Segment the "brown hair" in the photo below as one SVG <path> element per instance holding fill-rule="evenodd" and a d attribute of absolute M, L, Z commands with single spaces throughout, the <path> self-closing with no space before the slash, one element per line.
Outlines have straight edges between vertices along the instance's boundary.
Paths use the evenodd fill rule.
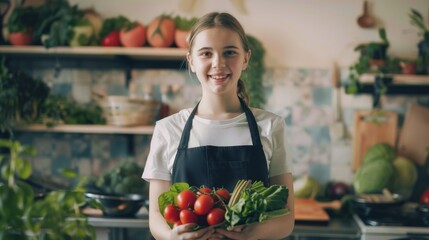
<path fill-rule="evenodd" d="M 245 32 L 242 26 L 237 19 L 230 14 L 225 12 L 221 13 L 217 12 L 213 12 L 205 15 L 201 17 L 198 21 L 192 28 L 188 36 L 187 40 L 189 47 L 189 52 L 191 53 L 195 37 L 202 31 L 216 27 L 224 27 L 229 29 L 237 33 L 241 40 L 243 47 L 244 51 L 247 52 L 250 50 L 249 43 Z M 237 95 L 246 102 L 247 105 L 249 105 L 249 97 L 246 91 L 245 84 L 243 80 L 239 79 L 237 86 Z"/>

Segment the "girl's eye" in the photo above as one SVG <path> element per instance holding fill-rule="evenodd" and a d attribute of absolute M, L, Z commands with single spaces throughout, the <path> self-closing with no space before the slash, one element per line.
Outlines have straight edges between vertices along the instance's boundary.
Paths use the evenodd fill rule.
<path fill-rule="evenodd" d="M 227 50 L 229 51 L 225 51 L 224 55 L 225 53 L 225 56 L 233 56 L 237 54 L 236 52 L 232 50 Z"/>
<path fill-rule="evenodd" d="M 200 52 L 200 54 L 199 55 L 203 57 L 210 57 L 212 55 L 211 52 L 205 51 L 207 52 Z"/>

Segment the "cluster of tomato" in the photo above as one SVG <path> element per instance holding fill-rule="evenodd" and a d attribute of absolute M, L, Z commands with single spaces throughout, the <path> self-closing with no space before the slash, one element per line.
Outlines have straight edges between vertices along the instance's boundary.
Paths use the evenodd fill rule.
<path fill-rule="evenodd" d="M 176 201 L 177 204 L 169 204 L 165 207 L 163 215 L 167 222 L 171 223 L 175 226 L 188 223 L 194 223 L 201 227 L 217 225 L 223 222 L 225 218 L 225 208 L 230 198 L 230 194 L 228 190 L 223 188 L 215 189 L 211 189 L 207 187 L 203 187 L 193 190 L 182 190 L 177 196 Z"/>

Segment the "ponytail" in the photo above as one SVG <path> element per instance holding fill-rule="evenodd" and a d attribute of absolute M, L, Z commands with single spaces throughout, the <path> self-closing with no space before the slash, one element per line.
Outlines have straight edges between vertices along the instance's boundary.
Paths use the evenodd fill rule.
<path fill-rule="evenodd" d="M 240 97 L 245 102 L 247 106 L 249 106 L 250 100 L 248 94 L 247 95 L 245 84 L 243 80 L 239 79 L 238 81 L 237 88 L 237 93 L 238 97 Z"/>

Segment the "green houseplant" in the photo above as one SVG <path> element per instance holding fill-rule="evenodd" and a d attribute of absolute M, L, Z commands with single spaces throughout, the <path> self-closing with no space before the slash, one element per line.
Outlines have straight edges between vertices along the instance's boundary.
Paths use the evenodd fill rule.
<path fill-rule="evenodd" d="M 265 66 L 264 62 L 265 50 L 261 42 L 256 38 L 252 36 L 248 35 L 247 37 L 249 42 L 250 48 L 252 52 L 250 60 L 247 68 L 245 72 L 243 73 L 242 78 L 246 84 L 247 90 L 250 100 L 250 106 L 261 108 L 265 103 L 265 93 L 263 87 L 263 76 L 265 72 Z"/>
<path fill-rule="evenodd" d="M 372 42 L 361 44 L 355 47 L 354 51 L 359 51 L 360 54 L 358 59 L 349 69 L 349 82 L 345 89 L 348 94 L 355 94 L 359 92 L 361 86 L 360 85 L 359 78 L 362 74 L 367 73 L 379 74 L 398 73 L 400 72 L 399 60 L 388 55 L 387 51 L 389 47 L 389 43 L 386 32 L 384 28 L 380 28 L 378 31 L 381 42 Z M 381 92 L 384 93 L 387 91 L 387 86 L 384 82 L 380 82 L 381 86 Z"/>
<path fill-rule="evenodd" d="M 25 158 L 36 155 L 34 147 L 22 145 L 19 141 L 0 139 L 0 161 L 1 165 L 0 196 L 0 240 L 16 239 L 25 240 L 47 240 L 51 239 L 62 240 L 86 240 L 95 239 L 95 233 L 93 227 L 88 224 L 87 217 L 81 212 L 81 207 L 89 202 L 93 206 L 100 207 L 94 200 L 90 202 L 85 198 L 83 186 L 88 179 L 82 178 L 76 186 L 70 190 L 57 190 L 51 191 L 48 195 L 41 199 L 36 200 L 34 192 L 30 185 L 24 181 L 31 176 L 32 172 L 31 163 Z M 76 177 L 76 173 L 69 170 L 64 170 L 63 173 L 67 176 L 72 177 Z"/>
<path fill-rule="evenodd" d="M 428 74 L 429 72 L 429 27 L 427 27 L 424 21 L 424 19 L 422 15 L 419 11 L 415 9 L 411 9 L 409 16 L 411 24 L 415 26 L 419 31 L 419 35 L 423 38 L 422 39 L 418 44 L 418 55 L 416 71 L 420 74 Z"/>
<path fill-rule="evenodd" d="M 42 81 L 33 78 L 22 71 L 10 71 L 6 64 L 6 59 L 4 56 L 0 61 L 0 132 L 9 131 L 17 124 L 23 122 L 32 122 L 39 118 L 43 105 L 50 92 L 49 87 Z"/>

